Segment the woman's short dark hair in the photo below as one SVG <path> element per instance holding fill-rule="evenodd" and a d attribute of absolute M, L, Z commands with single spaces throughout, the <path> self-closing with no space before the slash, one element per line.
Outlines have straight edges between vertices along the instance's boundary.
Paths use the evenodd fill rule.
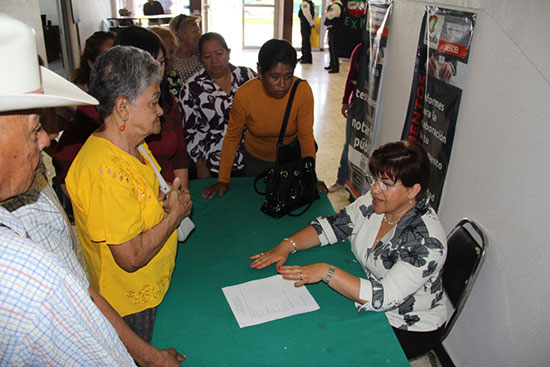
<path fill-rule="evenodd" d="M 369 160 L 369 169 L 372 175 L 376 177 L 386 177 L 394 181 L 400 180 L 405 187 L 411 187 L 418 183 L 422 187 L 416 198 L 417 200 L 422 199 L 428 188 L 430 180 L 430 164 L 427 153 L 423 146 L 419 143 L 415 141 L 399 141 L 385 144 L 374 150 Z"/>
<path fill-rule="evenodd" d="M 86 85 L 89 83 L 90 67 L 88 61 L 93 64 L 100 54 L 103 44 L 108 40 L 114 40 L 116 35 L 114 32 L 98 31 L 94 33 L 86 40 L 84 50 L 81 56 L 79 67 L 75 69 L 71 79 L 74 83 Z"/>
<path fill-rule="evenodd" d="M 289 42 L 285 40 L 271 39 L 263 44 L 259 50 L 258 59 L 258 65 L 260 68 L 262 74 L 266 73 L 279 63 L 289 65 L 294 69 L 297 63 L 297 53 L 293 46 Z"/>
<path fill-rule="evenodd" d="M 114 45 L 125 46 L 133 46 L 139 48 L 148 52 L 156 59 L 162 49 L 164 55 L 166 56 L 166 51 L 159 37 L 154 33 L 146 28 L 135 26 L 131 26 L 121 30 L 116 36 L 114 40 Z"/>
<path fill-rule="evenodd" d="M 207 32 L 200 37 L 198 45 L 199 55 L 203 54 L 202 53 L 202 49 L 205 42 L 213 40 L 218 42 L 226 51 L 229 51 L 229 49 L 226 42 L 224 38 L 221 34 L 214 32 Z"/>
<path fill-rule="evenodd" d="M 95 62 L 90 75 L 90 94 L 96 98 L 99 102 L 97 108 L 101 122 L 107 117 L 113 113 L 116 100 L 120 95 L 126 98 L 134 105 L 138 97 L 152 84 L 161 82 L 162 78 L 159 64 L 149 53 L 135 47 L 129 46 L 116 46 L 104 52 Z"/>
<path fill-rule="evenodd" d="M 121 30 L 114 40 L 114 45 L 127 46 L 133 46 L 148 52 L 157 60 L 161 50 L 165 58 L 167 57 L 165 48 L 159 36 L 155 33 L 145 28 L 136 26 L 131 26 Z M 160 85 L 161 93 L 160 101 L 164 108 L 167 108 L 164 112 L 168 112 L 172 107 L 172 96 L 170 95 L 168 81 L 164 78 Z"/>

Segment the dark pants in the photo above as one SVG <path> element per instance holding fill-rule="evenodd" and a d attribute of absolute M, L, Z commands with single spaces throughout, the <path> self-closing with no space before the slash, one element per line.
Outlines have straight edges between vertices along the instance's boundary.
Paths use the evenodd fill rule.
<path fill-rule="evenodd" d="M 421 355 L 432 349 L 438 345 L 444 332 L 444 325 L 439 328 L 440 329 L 428 332 L 421 332 L 405 331 L 400 329 L 392 328 L 399 341 L 400 344 L 408 359 L 410 359 Z"/>
<path fill-rule="evenodd" d="M 249 153 L 245 149 L 243 154 L 244 162 L 244 176 L 249 177 L 255 177 L 262 173 L 271 168 L 275 165 L 275 162 L 271 162 L 265 161 L 255 157 Z"/>
<path fill-rule="evenodd" d="M 351 124 L 352 118 L 350 114 L 346 120 L 345 135 L 345 141 L 342 152 L 338 169 L 337 174 L 337 178 L 336 182 L 341 185 L 344 185 L 349 176 L 348 171 L 349 173 L 349 161 L 348 157 L 349 149 L 349 144 L 351 132 Z"/>
<path fill-rule="evenodd" d="M 301 26 L 302 48 L 302 57 L 301 61 L 304 62 L 312 62 L 311 44 L 310 40 L 311 34 L 311 27 L 309 23 L 307 22 L 301 22 Z"/>
<path fill-rule="evenodd" d="M 128 315 L 123 317 L 124 320 L 129 327 L 141 338 L 148 343 L 150 343 L 152 338 L 153 329 L 155 321 L 157 306 L 137 313 Z"/>
<path fill-rule="evenodd" d="M 336 35 L 337 31 L 334 27 L 330 27 L 328 30 L 328 39 L 329 51 L 330 61 L 329 65 L 330 69 L 334 70 L 339 71 L 339 61 L 338 56 L 336 50 Z"/>

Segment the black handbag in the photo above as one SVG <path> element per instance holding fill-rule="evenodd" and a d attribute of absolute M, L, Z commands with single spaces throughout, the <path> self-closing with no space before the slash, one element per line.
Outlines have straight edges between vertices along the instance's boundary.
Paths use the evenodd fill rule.
<path fill-rule="evenodd" d="M 276 165 L 256 177 L 254 184 L 256 192 L 261 195 L 265 195 L 265 200 L 261 207 L 261 211 L 275 218 L 279 218 L 287 214 L 291 216 L 296 216 L 301 215 L 306 212 L 315 200 L 319 199 L 319 194 L 316 187 L 317 179 L 314 167 L 315 163 L 313 157 L 308 157 L 302 158 L 299 142 L 297 138 L 291 143 L 286 145 L 282 144 L 294 97 L 296 90 L 302 79 L 297 79 L 290 93 L 277 145 Z M 263 179 L 265 182 L 265 192 L 261 192 L 257 186 L 258 182 Z M 304 205 L 308 205 L 298 213 L 291 213 Z"/>

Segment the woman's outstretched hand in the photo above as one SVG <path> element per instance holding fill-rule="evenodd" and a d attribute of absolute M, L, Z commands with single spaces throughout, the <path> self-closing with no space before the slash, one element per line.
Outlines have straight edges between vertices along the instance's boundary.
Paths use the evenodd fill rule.
<path fill-rule="evenodd" d="M 286 279 L 297 280 L 294 284 L 296 287 L 301 286 L 307 284 L 317 283 L 321 281 L 326 278 L 330 265 L 322 263 L 313 264 L 304 266 L 281 266 L 277 268 L 278 272 Z"/>
<path fill-rule="evenodd" d="M 261 269 L 266 267 L 276 262 L 277 269 L 285 263 L 287 259 L 289 254 L 294 250 L 293 246 L 286 240 L 283 240 L 280 244 L 265 253 L 263 252 L 249 257 L 254 260 L 250 264 L 251 268 Z"/>
<path fill-rule="evenodd" d="M 221 196 L 223 196 L 229 189 L 229 183 L 218 182 L 214 184 L 209 186 L 204 189 L 202 194 L 203 198 L 205 198 L 212 199 L 217 193 Z"/>

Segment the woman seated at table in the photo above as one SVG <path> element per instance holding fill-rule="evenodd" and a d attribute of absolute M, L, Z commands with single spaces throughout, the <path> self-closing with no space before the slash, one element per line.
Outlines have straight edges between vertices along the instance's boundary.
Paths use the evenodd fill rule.
<path fill-rule="evenodd" d="M 150 134 L 159 134 L 161 127 L 160 117 L 164 112 L 159 105 L 160 87 L 162 76 L 160 65 L 150 54 L 134 47 L 115 46 L 97 59 L 90 76 L 90 93 L 99 101 L 98 112 L 103 125 L 91 135 L 81 149 L 68 172 L 66 183 L 73 205 L 77 229 L 82 245 L 91 285 L 104 296 L 135 332 L 150 343 L 157 306 L 162 300 L 168 288 L 174 266 L 177 244 L 177 227 L 185 216 L 189 215 L 192 205 L 188 192 L 181 190 L 180 178 L 175 178 L 170 195 L 166 198 L 159 194 L 159 182 L 153 168 L 160 169 L 154 158 L 150 161 L 137 149 L 142 144 L 151 158 L 152 155 L 143 141 Z"/>
<path fill-rule="evenodd" d="M 197 75 L 184 86 L 178 100 L 183 112 L 184 135 L 186 140 L 189 155 L 195 164 L 197 178 L 207 178 L 218 175 L 221 151 L 230 111 L 234 96 L 238 88 L 250 79 L 254 78 L 256 74 L 252 69 L 245 67 L 236 67 L 229 63 L 230 51 L 223 37 L 219 33 L 210 32 L 201 36 L 199 43 L 199 54 L 205 71 Z M 240 172 L 243 168 L 243 161 L 242 144 L 239 144 L 236 157 L 232 167 L 233 172 Z"/>
<path fill-rule="evenodd" d="M 223 142 L 218 179 L 217 183 L 206 188 L 203 192 L 203 198 L 213 198 L 217 192 L 221 195 L 228 191 L 232 168 L 243 133 L 246 127 L 244 142 L 244 176 L 255 176 L 274 166 L 276 159 L 276 147 L 291 88 L 297 79 L 293 74 L 297 61 L 297 52 L 287 41 L 272 39 L 263 44 L 258 55 L 258 77 L 251 80 L 239 88 L 235 96 L 231 110 L 226 134 Z M 283 144 L 290 144 L 294 139 L 298 139 L 302 156 L 315 158 L 316 152 L 313 130 L 313 115 L 314 103 L 312 91 L 307 81 L 302 81 L 297 88 L 284 137 Z M 322 183 L 323 191 L 327 188 Z"/>
<path fill-rule="evenodd" d="M 444 329 L 447 316 L 446 297 L 442 287 L 442 269 L 446 256 L 446 237 L 438 218 L 425 195 L 430 181 L 430 164 L 425 150 L 419 143 L 408 141 L 384 144 L 373 152 L 369 161 L 370 172 L 374 175 L 371 190 L 341 211 L 329 217 L 319 217 L 309 226 L 286 238 L 275 247 L 267 252 L 252 256 L 251 267 L 261 269 L 275 262 L 279 272 L 286 278 L 297 280 L 296 286 L 324 281 L 333 289 L 356 302 L 358 311 L 384 311 L 408 358 L 412 358 L 425 352 L 425 346 L 435 346 Z M 324 263 L 301 266 L 284 266 L 289 255 L 294 252 L 344 241 L 349 238 L 351 242 L 351 250 L 365 271 L 366 278 L 358 278 L 339 268 Z"/>

